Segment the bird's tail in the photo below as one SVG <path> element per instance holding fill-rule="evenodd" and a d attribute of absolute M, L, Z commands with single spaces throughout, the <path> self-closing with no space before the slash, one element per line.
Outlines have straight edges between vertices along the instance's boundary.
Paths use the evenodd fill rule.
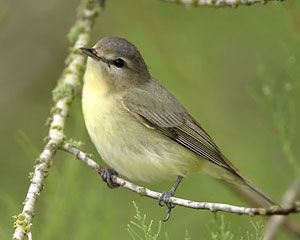
<path fill-rule="evenodd" d="M 248 180 L 243 177 L 242 176 L 241 182 L 242 180 L 242 191 L 244 190 L 252 196 L 253 196 L 253 198 L 259 202 L 264 206 L 267 206 L 276 205 L 274 201 L 264 193 Z"/>
<path fill-rule="evenodd" d="M 242 192 L 249 197 L 252 197 L 255 202 L 259 203 L 259 205 L 263 206 L 267 206 L 276 205 L 274 201 L 273 201 L 257 187 L 246 178 L 239 173 L 239 171 L 232 167 L 229 172 L 226 168 L 217 167 L 214 165 L 210 165 L 203 169 L 203 171 L 212 176 L 222 180 L 228 183 L 237 187 L 237 191 Z"/>

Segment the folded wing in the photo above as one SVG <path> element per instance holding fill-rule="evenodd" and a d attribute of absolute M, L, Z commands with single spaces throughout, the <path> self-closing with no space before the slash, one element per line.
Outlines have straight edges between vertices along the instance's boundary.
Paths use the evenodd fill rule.
<path fill-rule="evenodd" d="M 174 99 L 176 102 L 170 100 L 170 97 L 162 99 L 159 97 L 155 98 L 155 94 L 151 94 L 147 91 L 138 89 L 129 93 L 131 94 L 123 97 L 123 104 L 128 111 L 145 126 L 155 129 L 193 152 L 199 156 L 212 162 L 226 169 L 235 175 L 242 178 L 240 175 L 230 162 L 223 156 L 218 148 L 214 143 L 211 138 L 201 127 L 191 115 Z"/>

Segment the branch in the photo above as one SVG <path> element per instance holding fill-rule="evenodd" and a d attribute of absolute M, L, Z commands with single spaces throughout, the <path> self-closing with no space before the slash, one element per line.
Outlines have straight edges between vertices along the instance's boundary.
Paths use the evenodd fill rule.
<path fill-rule="evenodd" d="M 85 63 L 85 57 L 80 54 L 77 49 L 88 44 L 93 23 L 97 15 L 101 10 L 103 5 L 103 1 L 98 1 L 84 0 L 78 14 L 78 18 L 70 32 L 69 36 L 70 44 L 72 47 L 66 61 L 66 65 L 62 76 L 53 92 L 54 107 L 52 109 L 50 117 L 51 122 L 47 138 L 47 142 L 39 156 L 35 162 L 34 171 L 31 175 L 31 182 L 24 202 L 22 213 L 15 217 L 16 219 L 14 224 L 15 230 L 13 235 L 13 239 L 20 240 L 24 238 L 24 235 L 31 237 L 30 229 L 32 224 L 37 197 L 42 190 L 44 182 L 49 170 L 51 164 L 51 160 L 55 154 L 58 147 L 64 140 L 64 127 L 66 118 L 68 114 L 70 105 L 74 97 L 81 80 L 83 67 Z"/>
<path fill-rule="evenodd" d="M 221 211 L 241 215 L 247 215 L 251 216 L 260 215 L 268 216 L 273 215 L 288 215 L 292 213 L 296 213 L 300 212 L 300 202 L 296 202 L 292 204 L 288 207 L 273 206 L 269 208 L 253 208 L 243 207 L 220 203 L 201 202 L 197 202 L 189 200 L 174 197 L 170 197 L 170 202 L 172 204 L 189 208 L 196 209 L 209 210 L 213 212 Z M 138 193 L 139 195 L 148 197 L 154 199 L 159 199 L 161 193 L 153 191 L 144 187 L 140 186 L 116 176 L 115 175 L 112 179 L 114 183 L 118 184 L 123 187 L 134 192 Z M 86 165 L 100 174 L 104 169 L 96 163 L 89 155 L 83 152 L 69 143 L 64 143 L 61 149 L 76 156 L 80 160 L 86 164 Z"/>
<path fill-rule="evenodd" d="M 275 236 L 279 230 L 281 225 L 283 224 L 285 220 L 285 216 L 272 216 L 274 217 L 270 218 L 268 223 L 267 223 L 264 235 L 264 240 L 270 240 L 274 239 Z M 293 181 L 289 188 L 286 191 L 283 196 L 281 203 L 286 206 L 291 205 L 295 200 L 299 194 L 300 190 L 300 178 L 297 178 L 297 179 Z"/>
<path fill-rule="evenodd" d="M 236 7 L 242 5 L 248 5 L 261 4 L 265 4 L 272 1 L 273 2 L 279 2 L 284 0 L 161 0 L 163 1 L 171 3 L 174 3 L 187 6 L 204 6 L 221 7 L 225 7 L 227 6 L 232 7 Z"/>

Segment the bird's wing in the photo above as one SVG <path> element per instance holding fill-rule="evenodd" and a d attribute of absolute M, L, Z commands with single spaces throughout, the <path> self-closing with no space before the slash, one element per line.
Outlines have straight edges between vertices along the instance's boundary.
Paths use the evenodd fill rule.
<path fill-rule="evenodd" d="M 122 102 L 125 108 L 137 119 L 146 126 L 157 130 L 166 136 L 177 142 L 201 157 L 210 161 L 226 169 L 235 175 L 241 177 L 237 170 L 233 166 L 221 153 L 217 146 L 213 142 L 211 138 L 201 127 L 192 116 L 190 116 L 186 110 L 182 107 L 172 95 L 169 95 L 162 99 L 160 97 L 156 97 L 155 94 L 139 89 L 140 90 L 133 91 L 123 97 L 123 101 Z"/>

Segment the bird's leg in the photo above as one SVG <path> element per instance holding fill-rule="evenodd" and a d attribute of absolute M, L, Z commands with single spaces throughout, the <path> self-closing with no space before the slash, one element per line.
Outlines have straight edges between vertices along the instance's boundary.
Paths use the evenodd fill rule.
<path fill-rule="evenodd" d="M 170 198 L 173 197 L 176 191 L 176 190 L 183 178 L 182 176 L 178 176 L 172 188 L 168 191 L 162 193 L 158 200 L 160 206 L 162 206 L 166 205 L 167 209 L 168 208 L 166 217 L 164 218 L 166 219 L 162 220 L 166 222 L 170 217 L 171 211 L 175 206 L 175 205 L 169 202 Z"/>
<path fill-rule="evenodd" d="M 115 170 L 111 168 L 106 168 L 108 169 L 104 169 L 100 174 L 103 181 L 106 182 L 108 187 L 110 188 L 114 188 L 119 187 L 119 184 L 113 182 L 112 180 L 112 176 L 118 176 L 118 174 Z"/>

